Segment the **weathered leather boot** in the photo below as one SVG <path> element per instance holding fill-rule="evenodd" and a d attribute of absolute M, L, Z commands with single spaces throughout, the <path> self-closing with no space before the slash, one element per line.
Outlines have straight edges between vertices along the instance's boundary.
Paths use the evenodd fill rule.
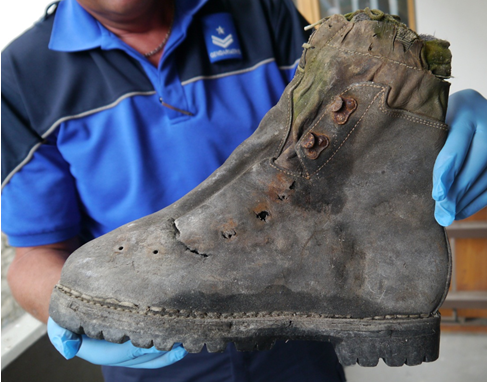
<path fill-rule="evenodd" d="M 54 320 L 72 331 L 115 342 L 130 340 L 137 346 L 169 349 L 174 342 L 181 342 L 189 352 L 199 352 L 205 343 L 209 351 L 222 351 L 230 340 L 241 350 L 267 349 L 278 339 L 332 341 L 342 364 L 376 365 L 380 357 L 390 365 L 413 365 L 438 358 L 440 307 L 448 290 L 451 260 L 444 229 L 435 222 L 431 194 L 433 164 L 448 132 L 444 121 L 449 87 L 450 55 L 447 42 L 417 35 L 391 16 L 368 10 L 344 16 L 337 15 L 323 20 L 305 47 L 298 71 L 276 107 L 266 115 L 256 132 L 237 148 L 225 164 L 196 189 L 176 203 L 156 213 L 126 225 L 81 247 L 68 260 L 52 296 L 50 313 Z"/>

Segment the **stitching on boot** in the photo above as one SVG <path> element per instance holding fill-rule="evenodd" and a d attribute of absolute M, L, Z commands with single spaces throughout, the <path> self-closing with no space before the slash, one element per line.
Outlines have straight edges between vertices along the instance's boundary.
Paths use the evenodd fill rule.
<path fill-rule="evenodd" d="M 305 166 L 304 162 L 300 156 L 298 155 L 297 157 L 299 162 L 300 162 L 303 167 L 305 171 L 305 176 L 303 176 L 307 179 L 310 179 L 310 175 L 311 176 L 308 171 L 307 167 Z"/>
<path fill-rule="evenodd" d="M 363 115 L 342 142 L 341 144 L 328 160 L 319 168 L 313 173 L 309 174 L 305 165 L 301 158 L 298 155 L 298 158 L 302 164 L 305 169 L 306 169 L 307 177 L 308 178 L 320 171 L 333 157 L 336 153 L 343 145 L 357 125 L 363 117 Z M 339 97 L 343 95 L 353 88 L 364 87 L 364 86 L 378 88 L 384 90 L 386 89 L 382 86 L 367 83 L 363 84 L 353 84 L 347 87 L 343 92 L 339 94 Z M 302 141 L 307 135 L 311 134 L 312 131 L 327 114 L 325 109 L 323 112 L 321 117 L 311 126 L 301 138 Z M 374 98 L 368 108 L 365 110 L 364 115 L 369 109 L 372 104 L 380 93 L 380 91 Z"/>
<path fill-rule="evenodd" d="M 422 118 L 406 114 L 406 111 L 401 111 L 397 110 L 393 111 L 391 110 L 387 110 L 384 106 L 386 103 L 385 96 L 385 92 L 382 98 L 382 102 L 379 107 L 379 108 L 383 113 L 395 118 L 400 118 L 408 120 L 417 123 L 442 130 L 448 131 L 448 125 L 444 124 L 440 122 L 432 122 Z"/>
<path fill-rule="evenodd" d="M 379 102 L 379 110 L 385 114 L 389 115 L 395 118 L 400 118 L 408 120 L 412 122 L 422 124 L 431 127 L 446 131 L 448 131 L 448 126 L 441 123 L 431 122 L 421 118 L 405 114 L 405 112 L 397 111 L 390 111 L 385 108 L 386 100 L 387 88 L 384 87 L 366 84 L 362 84 L 358 86 L 369 86 L 373 87 L 382 88 L 383 90 L 378 93 L 371 102 L 363 114 L 349 133 L 345 138 L 337 149 L 327 161 L 313 173 L 309 175 L 312 176 L 317 174 L 336 154 L 344 144 L 361 121 L 367 113 L 370 108 L 377 98 L 382 94 L 381 104 Z M 349 90 L 353 86 L 351 86 L 339 95 L 342 95 Z M 308 134 L 312 129 L 311 129 L 305 134 Z"/>
<path fill-rule="evenodd" d="M 331 315 L 315 313 L 287 312 L 283 311 L 263 312 L 245 312 L 229 313 L 209 312 L 169 309 L 158 307 L 148 307 L 139 310 L 137 305 L 129 302 L 120 302 L 115 299 L 107 299 L 95 298 L 75 291 L 70 288 L 57 284 L 55 288 L 64 294 L 89 304 L 113 310 L 131 313 L 135 313 L 140 315 L 159 316 L 171 318 L 202 319 L 206 319 L 210 318 L 217 319 L 267 318 L 289 317 L 310 318 L 352 319 L 367 320 L 382 320 L 405 319 L 417 319 L 433 317 L 438 315 L 437 313 L 404 315 L 398 314 L 355 318 L 351 315 Z M 116 305 L 118 306 L 107 305 L 106 303 Z"/>
<path fill-rule="evenodd" d="M 269 163 L 271 167 L 272 167 L 279 171 L 288 175 L 301 177 L 306 178 L 306 176 L 303 176 L 303 174 L 282 169 L 276 165 L 274 164 L 272 160 L 276 158 L 271 158 Z"/>
<path fill-rule="evenodd" d="M 288 175 L 303 177 L 303 178 L 308 179 L 312 176 L 317 174 L 337 153 L 344 144 L 361 121 L 372 105 L 382 93 L 381 103 L 379 103 L 379 110 L 383 113 L 392 117 L 405 119 L 410 121 L 416 123 L 446 131 L 448 131 L 448 125 L 440 122 L 433 122 L 419 117 L 406 114 L 406 111 L 402 111 L 396 110 L 397 111 L 387 110 L 384 106 L 386 103 L 387 88 L 383 86 L 377 85 L 370 83 L 364 83 L 362 84 L 352 84 L 339 94 L 341 96 L 353 88 L 362 87 L 364 86 L 377 88 L 382 90 L 376 95 L 355 125 L 336 150 L 332 155 L 325 163 L 312 173 L 310 174 L 303 160 L 298 155 L 298 159 L 305 170 L 306 175 L 289 171 L 282 169 L 273 163 L 271 158 L 270 165 L 276 169 Z M 319 119 L 305 132 L 300 140 L 310 134 L 312 130 L 316 127 L 325 116 L 327 112 L 323 112 Z"/>
<path fill-rule="evenodd" d="M 376 100 L 381 94 L 385 94 L 386 89 L 379 86 L 369 85 L 365 84 L 361 86 L 369 86 L 381 88 L 383 89 L 378 93 L 376 95 L 366 109 L 360 118 L 341 143 L 340 145 L 325 163 L 321 166 L 314 172 L 310 175 L 314 175 L 316 174 L 331 161 L 348 139 L 350 136 L 355 130 Z"/>
<path fill-rule="evenodd" d="M 287 127 L 284 132 L 284 135 L 279 145 L 274 154 L 274 158 L 277 158 L 284 147 L 287 138 L 292 128 L 292 117 L 291 108 L 293 107 L 292 100 L 292 95 L 297 86 L 299 85 L 304 77 L 303 75 L 290 90 L 288 94 L 287 101 L 288 101 L 287 114 L 286 121 L 287 119 Z"/>
<path fill-rule="evenodd" d="M 313 175 L 320 171 L 336 153 L 342 146 L 345 141 L 356 126 L 356 124 L 354 127 L 342 143 L 328 160 L 327 162 L 314 172 L 310 174 L 309 173 L 302 159 L 298 156 L 298 159 L 305 170 L 306 176 L 300 173 L 295 173 L 282 169 L 273 163 L 272 158 L 269 162 L 271 166 L 280 171 L 288 175 L 303 177 L 303 178 L 308 179 Z M 349 86 L 339 94 L 340 96 L 352 89 L 355 88 L 364 86 L 378 88 L 385 92 L 385 87 L 371 83 L 364 83 L 362 84 L 353 84 Z M 313 130 L 327 114 L 325 109 L 322 114 L 318 120 L 305 132 L 300 140 L 301 140 Z M 369 106 L 364 113 L 365 114 L 368 110 L 377 97 L 382 92 L 379 92 L 374 98 Z M 359 123 L 363 116 L 357 123 Z M 280 144 L 283 145 L 283 143 Z"/>
<path fill-rule="evenodd" d="M 397 65 L 403 66 L 409 69 L 410 69 L 421 72 L 428 72 L 428 71 L 421 68 L 419 68 L 411 66 L 399 61 L 393 60 L 385 56 L 377 55 L 373 55 L 369 53 L 364 53 L 346 49 L 331 44 L 327 44 L 327 46 L 331 47 L 346 53 L 354 54 L 371 57 L 379 59 L 383 59 Z M 436 77 L 433 73 L 434 80 L 442 83 L 446 82 L 443 79 Z"/>
<path fill-rule="evenodd" d="M 292 95 L 297 86 L 299 85 L 304 77 L 304 74 L 291 89 L 287 98 L 288 103 L 287 112 L 287 127 L 284 131 L 283 137 L 279 145 L 272 158 L 270 158 L 269 163 L 272 167 L 288 175 L 301 177 L 304 176 L 300 173 L 288 171 L 281 169 L 275 165 L 274 166 L 273 160 L 278 158 L 284 147 L 287 139 L 289 135 L 292 128 L 292 117 L 291 108 L 293 107 L 292 100 Z"/>
<path fill-rule="evenodd" d="M 379 55 L 375 55 L 368 53 L 364 53 L 351 50 L 339 47 L 331 44 L 327 44 L 327 46 L 331 47 L 344 52 L 354 54 L 371 57 L 380 59 L 384 59 L 392 63 L 411 69 L 418 71 L 423 72 L 423 69 L 411 66 L 399 61 L 393 60 L 385 56 Z M 441 80 L 435 77 L 435 79 L 440 81 L 443 82 L 443 80 Z"/>
<path fill-rule="evenodd" d="M 353 84 L 348 86 L 345 90 L 341 92 L 338 96 L 342 96 L 350 90 L 354 88 L 362 87 L 366 86 L 368 87 L 372 87 L 384 90 L 384 86 L 377 85 L 370 83 L 359 83 L 357 84 Z M 325 109 L 322 115 L 319 119 L 319 120 L 314 123 L 306 132 L 300 140 L 302 140 L 304 136 L 309 135 L 311 132 L 318 124 L 324 117 L 327 114 Z"/>

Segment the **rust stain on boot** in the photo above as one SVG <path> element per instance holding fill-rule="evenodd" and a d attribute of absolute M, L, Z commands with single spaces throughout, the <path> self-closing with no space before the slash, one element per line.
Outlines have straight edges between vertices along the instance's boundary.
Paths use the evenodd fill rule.
<path fill-rule="evenodd" d="M 273 179 L 268 185 L 268 190 L 266 194 L 270 200 L 277 200 L 280 202 L 288 200 L 294 192 L 295 184 L 294 178 L 284 173 L 277 173 Z"/>
<path fill-rule="evenodd" d="M 326 149 L 329 146 L 330 142 L 329 138 L 325 135 L 316 133 L 309 132 L 306 136 L 301 143 L 301 147 L 302 147 L 305 154 L 309 159 L 314 160 L 318 158 L 322 151 Z"/>
<path fill-rule="evenodd" d="M 232 240 L 236 238 L 237 234 L 237 224 L 233 219 L 229 219 L 226 223 L 221 226 L 221 231 L 220 229 L 221 235 L 222 237 L 227 240 Z"/>
<path fill-rule="evenodd" d="M 345 124 L 348 120 L 350 116 L 357 108 L 357 104 L 356 100 L 351 97 L 345 97 L 337 96 L 334 101 L 330 107 L 333 114 L 333 119 L 336 123 L 341 124 Z"/>

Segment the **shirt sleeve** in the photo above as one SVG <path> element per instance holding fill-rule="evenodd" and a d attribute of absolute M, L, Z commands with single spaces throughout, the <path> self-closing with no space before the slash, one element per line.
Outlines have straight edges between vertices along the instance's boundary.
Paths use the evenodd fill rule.
<path fill-rule="evenodd" d="M 78 234 L 80 225 L 80 215 L 77 194 L 73 178 L 69 170 L 69 166 L 63 158 L 56 145 L 55 133 L 43 140 L 29 124 L 29 116 L 22 104 L 21 92 L 16 90 L 15 81 L 10 80 L 14 77 L 2 68 L 2 189 L 1 208 L 2 230 L 8 235 L 10 245 L 18 247 L 44 245 L 66 240 Z"/>

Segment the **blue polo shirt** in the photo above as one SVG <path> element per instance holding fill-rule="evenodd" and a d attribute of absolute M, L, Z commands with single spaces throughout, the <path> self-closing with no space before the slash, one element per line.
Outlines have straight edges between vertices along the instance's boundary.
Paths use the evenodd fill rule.
<path fill-rule="evenodd" d="M 2 227 L 12 246 L 33 246 L 58 242 L 80 234 L 86 240 L 97 237 L 126 223 L 161 209 L 185 195 L 218 168 L 234 149 L 254 131 L 265 114 L 276 102 L 292 77 L 306 37 L 303 31 L 304 20 L 293 10 L 291 1 L 265 0 L 230 1 L 176 0 L 173 29 L 158 67 L 153 66 L 144 56 L 117 38 L 73 0 L 60 1 L 54 14 L 46 17 L 2 52 Z M 208 16 L 216 13 L 229 14 L 235 28 L 231 40 L 238 44 L 241 56 L 211 63 L 205 37 L 215 35 L 226 44 L 230 41 L 221 26 L 207 24 Z"/>

